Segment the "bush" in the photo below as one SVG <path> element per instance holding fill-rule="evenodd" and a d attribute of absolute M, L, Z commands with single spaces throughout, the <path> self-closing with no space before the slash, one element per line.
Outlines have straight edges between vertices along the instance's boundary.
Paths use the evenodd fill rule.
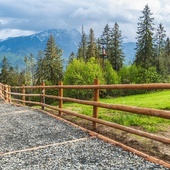
<path fill-rule="evenodd" d="M 105 84 L 105 82 L 101 67 L 100 66 L 96 61 L 95 58 L 91 58 L 86 64 L 83 60 L 76 59 L 72 59 L 74 60 L 67 66 L 66 71 L 64 77 L 64 84 L 67 85 L 92 85 L 95 78 L 96 78 L 99 80 L 100 84 Z M 84 99 L 92 98 L 93 94 L 93 91 L 91 90 L 80 90 L 75 89 L 71 90 L 65 90 L 64 95 L 75 98 Z"/>

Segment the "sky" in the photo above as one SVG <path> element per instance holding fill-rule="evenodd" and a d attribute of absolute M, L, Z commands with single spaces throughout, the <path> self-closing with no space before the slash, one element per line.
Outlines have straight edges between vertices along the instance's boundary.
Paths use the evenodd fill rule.
<path fill-rule="evenodd" d="M 124 41 L 129 42 L 134 42 L 136 37 L 137 25 L 139 17 L 143 15 L 141 12 L 144 8 L 146 4 L 148 4 L 153 15 L 154 19 L 155 27 L 162 23 L 166 31 L 168 37 L 170 33 L 170 0 L 0 0 L 0 39 L 5 39 L 9 37 L 13 37 L 25 35 L 30 35 L 42 31 L 55 28 L 58 29 L 65 29 L 67 30 L 76 29 L 81 32 L 82 25 L 84 26 L 84 30 L 88 35 L 90 28 L 93 28 L 96 38 L 100 37 L 107 23 L 112 29 L 115 22 L 117 22 L 122 33 L 122 37 L 124 37 Z"/>

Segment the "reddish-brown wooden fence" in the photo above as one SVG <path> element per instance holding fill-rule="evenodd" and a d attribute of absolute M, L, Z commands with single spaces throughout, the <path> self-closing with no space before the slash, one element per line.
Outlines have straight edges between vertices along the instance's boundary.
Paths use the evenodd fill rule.
<path fill-rule="evenodd" d="M 109 85 L 99 85 L 98 80 L 94 80 L 94 85 L 64 85 L 60 81 L 58 85 L 52 86 L 45 86 L 45 82 L 40 86 L 16 86 L 11 87 L 7 85 L 0 84 L 0 97 L 8 102 L 15 102 L 13 103 L 19 102 L 23 104 L 23 105 L 28 104 L 33 104 L 41 106 L 43 110 L 46 107 L 58 111 L 60 117 L 64 113 L 82 118 L 93 122 L 93 129 L 97 129 L 97 124 L 101 124 L 134 134 L 151 139 L 157 141 L 167 144 L 170 144 L 170 138 L 168 138 L 149 133 L 139 130 L 138 130 L 118 124 L 99 119 L 98 118 L 98 107 L 116 110 L 125 111 L 131 113 L 158 117 L 166 119 L 170 119 L 170 111 L 166 110 L 153 109 L 149 108 L 144 108 L 114 104 L 110 104 L 99 102 L 99 91 L 102 89 L 129 89 L 133 90 L 140 89 L 170 89 L 170 83 L 147 84 L 131 84 Z M 76 99 L 75 98 L 63 97 L 63 89 L 77 89 L 81 90 L 90 89 L 94 91 L 93 97 L 93 101 Z M 88 116 L 69 110 L 63 109 L 63 101 L 79 103 L 80 104 L 89 105 L 93 107 L 93 116 Z M 45 98 L 49 98 L 58 100 L 58 106 L 52 106 L 45 103 Z M 58 89 L 58 96 L 51 95 L 47 95 L 45 92 L 46 89 Z M 26 100 L 26 97 L 32 97 L 33 95 L 40 98 L 39 102 L 32 101 Z M 25 93 L 29 89 L 33 90 L 36 89 L 40 89 L 41 92 L 38 94 Z M 20 99 L 15 97 L 20 95 Z M 17 90 L 19 92 L 13 92 Z"/>

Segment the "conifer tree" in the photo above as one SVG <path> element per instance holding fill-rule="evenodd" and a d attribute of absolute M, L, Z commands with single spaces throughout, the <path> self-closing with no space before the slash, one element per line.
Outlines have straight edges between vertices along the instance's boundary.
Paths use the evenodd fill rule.
<path fill-rule="evenodd" d="M 148 68 L 155 65 L 154 51 L 153 38 L 154 25 L 153 20 L 155 19 L 151 16 L 154 14 L 152 14 L 150 9 L 148 5 L 145 5 L 145 6 L 142 12 L 143 15 L 140 18 L 139 16 L 139 20 L 137 30 L 137 35 L 136 40 L 137 38 L 136 49 L 136 54 L 134 63 L 138 66 L 140 65 L 141 66 L 144 68 Z"/>
<path fill-rule="evenodd" d="M 110 41 L 111 41 L 111 32 L 110 28 L 108 24 L 106 24 L 106 27 L 105 25 L 104 30 L 101 36 L 100 40 L 100 44 L 105 47 L 105 50 L 109 58 Z"/>
<path fill-rule="evenodd" d="M 156 47 L 157 56 L 160 56 L 163 52 L 165 47 L 165 43 L 166 39 L 165 41 L 166 36 L 166 32 L 162 24 L 160 23 L 156 31 L 155 43 Z"/>
<path fill-rule="evenodd" d="M 86 63 L 91 57 L 97 58 L 97 46 L 94 33 L 93 29 L 91 27 L 88 40 L 87 45 L 86 60 L 85 59 Z"/>
<path fill-rule="evenodd" d="M 169 37 L 166 39 L 164 52 L 163 65 L 163 71 L 162 69 L 163 73 L 163 74 L 166 78 L 170 73 L 170 41 Z"/>
<path fill-rule="evenodd" d="M 8 80 L 9 74 L 9 63 L 8 59 L 4 56 L 3 60 L 2 61 L 2 67 L 0 77 L 0 82 L 5 83 L 3 84 L 8 84 L 8 82 L 9 78 Z"/>
<path fill-rule="evenodd" d="M 41 57 L 38 61 L 38 66 L 37 70 L 41 71 L 41 75 L 43 72 L 41 79 L 46 80 L 52 83 L 53 84 L 57 84 L 59 80 L 61 80 L 63 77 L 63 68 L 61 56 L 62 56 L 62 51 L 55 43 L 54 37 L 51 34 L 47 42 L 46 47 L 44 51 L 44 56 L 43 60 Z"/>
<path fill-rule="evenodd" d="M 36 84 L 41 84 L 43 81 L 43 75 L 45 74 L 45 70 L 43 69 L 44 63 L 44 58 L 43 60 L 44 56 L 44 55 L 43 51 L 39 51 L 38 54 L 37 62 L 36 66 L 37 64 L 35 74 L 36 81 Z"/>
<path fill-rule="evenodd" d="M 82 25 L 82 32 L 81 41 L 78 49 L 77 58 L 80 59 L 80 58 L 84 60 L 85 61 L 86 60 L 86 56 L 87 44 L 87 37 L 84 31 L 84 27 Z"/>
<path fill-rule="evenodd" d="M 156 59 L 156 63 L 157 71 L 160 73 L 162 73 L 165 68 L 164 69 L 165 55 L 165 45 L 166 39 L 165 41 L 166 35 L 166 31 L 164 29 L 163 25 L 160 23 L 156 31 L 155 42 L 155 50 L 156 54 L 155 55 L 157 56 L 155 56 L 157 60 Z"/>
<path fill-rule="evenodd" d="M 119 31 L 119 26 L 116 22 L 115 24 L 111 31 L 111 36 L 109 48 L 110 48 L 110 55 L 108 56 L 108 60 L 109 60 L 114 70 L 118 71 L 122 68 L 124 59 L 125 56 L 124 56 L 122 44 L 122 37 L 120 29 Z"/>

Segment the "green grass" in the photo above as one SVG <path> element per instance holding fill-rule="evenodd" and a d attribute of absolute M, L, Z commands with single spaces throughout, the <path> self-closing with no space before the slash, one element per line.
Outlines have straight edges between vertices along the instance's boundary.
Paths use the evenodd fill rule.
<path fill-rule="evenodd" d="M 101 119 L 121 124 L 127 126 L 136 126 L 140 127 L 140 129 L 150 132 L 155 133 L 159 131 L 166 131 L 166 129 L 170 124 L 170 120 L 165 119 L 156 117 L 147 116 L 134 114 L 125 112 L 107 109 L 101 108 L 99 108 L 99 113 L 98 117 Z M 100 99 L 100 102 L 105 103 L 116 104 L 120 104 L 132 106 L 142 107 L 160 109 L 166 110 L 170 110 L 170 90 L 166 90 L 162 91 L 145 94 L 135 95 L 123 97 L 112 98 L 104 99 Z M 80 104 L 72 103 L 66 103 L 65 102 L 64 107 L 73 111 L 90 116 L 92 116 L 92 112 L 93 112 L 92 106 L 88 106 Z"/>

